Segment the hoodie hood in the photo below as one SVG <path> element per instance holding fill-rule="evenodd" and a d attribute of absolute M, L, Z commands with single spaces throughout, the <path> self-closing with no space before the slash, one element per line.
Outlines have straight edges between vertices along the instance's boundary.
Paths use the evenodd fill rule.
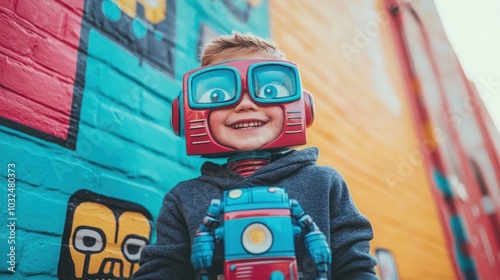
<path fill-rule="evenodd" d="M 285 178 L 302 167 L 315 164 L 318 157 L 318 149 L 314 147 L 310 147 L 299 151 L 293 150 L 281 157 L 273 161 L 269 164 L 257 170 L 251 175 L 247 177 L 244 177 L 237 173 L 228 170 L 225 165 L 221 165 L 211 162 L 207 162 L 202 165 L 200 180 L 215 186 L 223 190 L 233 188 L 253 186 L 263 186 L 270 185 Z"/>

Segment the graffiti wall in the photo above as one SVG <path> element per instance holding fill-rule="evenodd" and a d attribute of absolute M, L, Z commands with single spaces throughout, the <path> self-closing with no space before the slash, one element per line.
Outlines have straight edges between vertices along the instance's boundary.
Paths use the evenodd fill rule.
<path fill-rule="evenodd" d="M 139 268 L 138 261 L 142 248 L 156 240 L 154 224 L 165 194 L 179 181 L 196 176 L 203 159 L 186 156 L 184 143 L 170 128 L 171 103 L 180 91 L 182 74 L 199 66 L 199 48 L 212 37 L 232 30 L 247 31 L 274 39 L 291 60 L 299 64 L 304 88 L 315 96 L 316 121 L 308 133 L 308 145 L 320 147 L 320 164 L 332 166 L 341 172 L 360 211 L 371 220 L 375 234 L 372 251 L 379 261 L 378 272 L 381 279 L 473 279 L 477 276 L 486 279 L 499 266 L 497 261 L 500 194 L 494 187 L 499 178 L 498 142 L 484 136 L 487 125 L 480 122 L 484 110 L 452 111 L 454 104 L 485 109 L 466 98 L 471 91 L 445 37 L 432 0 L 411 1 L 385 0 L 362 1 L 244 0 L 2 0 L 0 4 L 0 209 L 0 278 L 7 276 L 17 279 L 128 279 Z M 439 57 L 439 67 L 433 66 L 433 56 Z M 442 128 L 447 133 L 436 133 L 435 128 Z M 403 47 L 401 38 L 412 43 Z M 439 75 L 449 79 L 436 80 Z"/>
<path fill-rule="evenodd" d="M 154 222 L 161 206 L 163 195 L 180 180 L 196 176 L 202 160 L 185 156 L 183 142 L 170 129 L 170 105 L 181 89 L 180 81 L 184 72 L 199 66 L 198 49 L 206 40 L 220 33 L 228 33 L 232 30 L 249 31 L 265 37 L 269 36 L 268 1 L 216 1 L 138 0 L 134 1 L 110 0 L 48 0 L 42 1 L 8 0 L 0 2 L 0 131 L 0 167 L 4 198 L 0 203 L 0 212 L 7 225 L 1 227 L 0 254 L 0 275 L 12 275 L 15 279 L 50 278 L 68 279 L 113 278 L 128 279 L 138 268 L 138 258 L 143 247 L 155 240 Z"/>

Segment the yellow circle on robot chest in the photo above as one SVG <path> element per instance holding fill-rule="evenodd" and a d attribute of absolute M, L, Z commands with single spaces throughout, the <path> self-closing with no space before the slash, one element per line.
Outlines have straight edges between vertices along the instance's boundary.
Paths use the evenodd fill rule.
<path fill-rule="evenodd" d="M 260 244 L 265 240 L 266 236 L 265 232 L 260 228 L 255 228 L 251 230 L 248 236 L 250 242 L 256 245 Z"/>

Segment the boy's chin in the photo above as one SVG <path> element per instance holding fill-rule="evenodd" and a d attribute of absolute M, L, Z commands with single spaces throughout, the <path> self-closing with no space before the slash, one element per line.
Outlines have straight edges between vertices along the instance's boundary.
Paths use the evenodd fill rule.
<path fill-rule="evenodd" d="M 238 143 L 238 144 L 233 146 L 233 148 L 237 150 L 242 152 L 258 150 L 259 149 L 266 145 L 267 143 L 262 144 L 254 143 Z"/>
<path fill-rule="evenodd" d="M 274 141 L 275 138 L 271 137 L 233 137 L 229 139 L 227 137 L 224 139 L 219 139 L 215 138 L 216 141 L 221 145 L 243 152 L 252 151 L 261 149 L 270 143 Z"/>
<path fill-rule="evenodd" d="M 250 146 L 240 147 L 234 148 L 238 151 L 243 152 L 252 151 L 260 149 L 263 145 L 261 146 Z"/>

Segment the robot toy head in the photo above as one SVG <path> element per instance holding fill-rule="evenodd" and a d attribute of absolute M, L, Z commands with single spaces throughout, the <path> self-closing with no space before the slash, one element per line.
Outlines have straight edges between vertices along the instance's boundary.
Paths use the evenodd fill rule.
<path fill-rule="evenodd" d="M 297 65 L 289 61 L 270 59 L 236 59 L 195 69 L 185 74 L 183 80 L 183 90 L 173 103 L 171 124 L 175 133 L 186 137 L 187 155 L 224 156 L 238 151 L 234 148 L 222 145 L 217 142 L 209 126 L 209 117 L 212 112 L 219 109 L 233 108 L 241 101 L 244 94 L 248 94 L 253 102 L 260 107 L 271 106 L 281 106 L 284 113 L 284 120 L 283 129 L 277 138 L 258 149 L 261 150 L 271 150 L 306 144 L 306 128 L 312 124 L 314 116 L 313 100 L 311 94 L 303 90 Z"/>

